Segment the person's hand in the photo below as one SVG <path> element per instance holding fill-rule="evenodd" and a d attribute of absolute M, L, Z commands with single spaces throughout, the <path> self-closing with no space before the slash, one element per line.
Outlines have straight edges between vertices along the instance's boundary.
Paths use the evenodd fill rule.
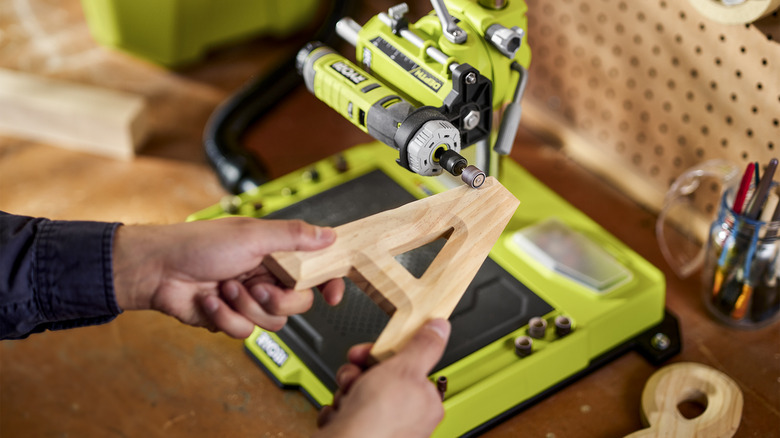
<path fill-rule="evenodd" d="M 370 344 L 363 344 L 353 347 L 348 354 L 349 363 L 341 367 L 336 374 L 339 388 L 334 397 L 333 405 L 324 407 L 319 413 L 317 438 L 336 437 L 342 438 L 361 437 L 403 437 L 408 438 L 429 437 L 444 415 L 441 397 L 435 386 L 427 377 L 430 372 L 443 355 L 450 332 L 449 321 L 438 319 L 427 322 L 395 356 L 375 366 L 368 368 Z"/>
<path fill-rule="evenodd" d="M 266 255 L 276 251 L 315 250 L 327 247 L 335 241 L 335 232 L 330 228 L 317 227 L 300 221 L 275 221 L 246 218 L 227 218 L 216 220 L 157 226 L 120 226 L 114 236 L 113 259 L 114 288 L 118 306 L 123 310 L 154 309 L 175 317 L 185 324 L 205 327 L 213 331 L 220 330 L 235 338 L 244 338 L 250 335 L 255 325 L 274 331 L 286 324 L 287 317 L 310 309 L 313 299 L 313 291 L 295 291 L 286 289 L 260 264 Z M 340 302 L 344 289 L 343 279 L 335 279 L 320 287 L 326 301 L 332 305 Z"/>

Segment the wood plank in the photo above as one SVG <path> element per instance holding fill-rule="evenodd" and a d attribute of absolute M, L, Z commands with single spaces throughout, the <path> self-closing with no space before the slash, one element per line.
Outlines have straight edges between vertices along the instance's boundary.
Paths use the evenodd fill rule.
<path fill-rule="evenodd" d="M 45 78 L 30 74 L 0 69 L 0 133 L 53 144 L 120 159 L 131 159 L 147 135 L 147 125 L 144 115 L 145 102 L 143 97 L 124 92 Z"/>

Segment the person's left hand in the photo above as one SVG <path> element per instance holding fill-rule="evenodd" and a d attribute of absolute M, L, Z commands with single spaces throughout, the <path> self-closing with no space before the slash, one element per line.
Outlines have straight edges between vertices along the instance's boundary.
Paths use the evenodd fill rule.
<path fill-rule="evenodd" d="M 330 228 L 317 227 L 301 221 L 275 221 L 246 218 L 228 218 L 217 220 L 158 226 L 120 226 L 115 234 L 113 251 L 114 285 L 117 303 L 122 310 L 154 309 L 175 317 L 185 324 L 205 327 L 213 331 L 220 330 L 235 338 L 244 338 L 250 335 L 255 325 L 274 331 L 286 324 L 287 316 L 304 312 L 310 308 L 313 300 L 313 291 L 295 291 L 285 288 L 262 264 L 263 257 L 275 251 L 318 250 L 335 242 L 335 232 Z M 344 290 L 343 279 L 335 279 L 320 287 L 326 302 L 333 305 L 340 301 Z"/>

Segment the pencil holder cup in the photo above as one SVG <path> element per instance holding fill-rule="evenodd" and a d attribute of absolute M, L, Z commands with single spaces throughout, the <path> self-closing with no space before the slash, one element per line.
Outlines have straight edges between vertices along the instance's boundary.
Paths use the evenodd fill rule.
<path fill-rule="evenodd" d="M 769 221 L 753 220 L 741 214 L 737 214 L 731 207 L 734 203 L 736 188 L 732 187 L 723 192 L 716 217 L 710 226 L 702 269 L 702 296 L 707 310 L 719 321 L 730 326 L 748 329 L 760 328 L 777 320 L 780 315 L 780 239 L 778 235 L 780 228 L 780 221 Z"/>

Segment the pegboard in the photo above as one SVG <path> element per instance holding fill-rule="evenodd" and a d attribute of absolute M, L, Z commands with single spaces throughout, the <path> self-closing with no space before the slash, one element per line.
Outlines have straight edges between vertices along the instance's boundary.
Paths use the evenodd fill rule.
<path fill-rule="evenodd" d="M 601 175 L 639 202 L 655 210 L 661 209 L 664 194 L 677 176 L 690 167 L 706 160 L 720 158 L 729 160 L 744 168 L 749 161 L 757 161 L 764 165 L 780 153 L 780 20 L 776 12 L 756 23 L 747 25 L 726 25 L 707 19 L 686 0 L 657 0 L 640 2 L 624 0 L 526 0 L 528 5 L 529 39 L 533 55 L 524 107 L 525 126 L 555 135 L 573 158 Z"/>

